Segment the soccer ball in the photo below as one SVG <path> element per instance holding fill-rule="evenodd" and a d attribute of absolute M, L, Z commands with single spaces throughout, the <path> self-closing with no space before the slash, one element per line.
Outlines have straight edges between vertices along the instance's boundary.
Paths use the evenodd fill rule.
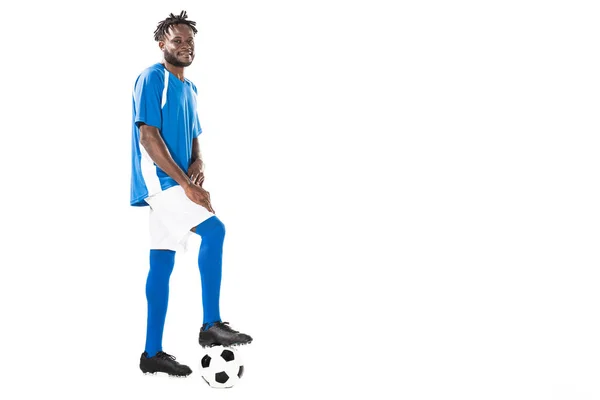
<path fill-rule="evenodd" d="M 232 347 L 216 346 L 204 348 L 203 356 L 200 361 L 200 367 L 201 375 L 208 385 L 214 388 L 230 388 L 239 382 L 243 375 L 244 369 L 244 365 L 238 351 Z"/>

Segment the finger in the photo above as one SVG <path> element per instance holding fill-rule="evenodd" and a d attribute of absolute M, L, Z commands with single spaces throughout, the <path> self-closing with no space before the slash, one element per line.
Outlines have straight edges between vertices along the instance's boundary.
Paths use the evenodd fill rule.
<path fill-rule="evenodd" d="M 206 207 L 210 212 L 214 213 L 214 211 L 212 207 L 212 205 L 208 199 L 206 202 L 207 207 Z"/>

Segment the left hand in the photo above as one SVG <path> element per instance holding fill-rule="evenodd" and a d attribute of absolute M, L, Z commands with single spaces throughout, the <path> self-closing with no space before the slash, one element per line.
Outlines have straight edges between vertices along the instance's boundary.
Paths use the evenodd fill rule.
<path fill-rule="evenodd" d="M 189 167 L 187 173 L 188 177 L 190 177 L 192 183 L 201 187 L 204 181 L 204 162 L 200 159 L 195 160 Z"/>

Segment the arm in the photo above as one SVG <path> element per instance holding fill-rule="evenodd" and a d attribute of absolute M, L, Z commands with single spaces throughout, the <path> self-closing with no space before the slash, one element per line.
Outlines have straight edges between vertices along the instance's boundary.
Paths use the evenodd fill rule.
<path fill-rule="evenodd" d="M 204 163 L 202 159 L 198 137 L 193 139 L 192 153 L 191 162 L 189 167 L 187 173 L 190 178 L 192 183 L 197 185 L 202 186 L 204 179 Z"/>
<path fill-rule="evenodd" d="M 199 139 L 198 137 L 197 137 L 193 139 L 192 158 L 191 162 L 193 163 L 194 162 L 198 160 L 202 160 L 202 156 L 200 148 Z"/>
<path fill-rule="evenodd" d="M 210 196 L 208 192 L 199 186 L 193 184 L 189 177 L 183 172 L 175 162 L 169 152 L 160 134 L 158 128 L 143 124 L 140 128 L 140 142 L 150 157 L 158 167 L 166 173 L 178 183 L 183 188 L 186 195 L 194 202 L 208 209 L 210 212 L 215 213 L 210 202 Z"/>
<path fill-rule="evenodd" d="M 161 136 L 159 131 L 156 127 L 144 124 L 140 128 L 140 142 L 147 152 L 150 157 L 158 167 L 166 173 L 185 189 L 187 186 L 191 185 L 191 181 L 188 177 L 175 162 L 169 152 Z"/>

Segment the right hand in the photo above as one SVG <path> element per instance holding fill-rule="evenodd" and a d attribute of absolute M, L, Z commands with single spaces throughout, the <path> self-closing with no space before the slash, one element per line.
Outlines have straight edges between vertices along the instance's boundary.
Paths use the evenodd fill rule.
<path fill-rule="evenodd" d="M 193 202 L 202 206 L 215 215 L 215 212 L 210 202 L 210 196 L 209 192 L 204 189 L 200 186 L 192 184 L 184 186 L 184 191 L 188 198 L 193 201 Z"/>

